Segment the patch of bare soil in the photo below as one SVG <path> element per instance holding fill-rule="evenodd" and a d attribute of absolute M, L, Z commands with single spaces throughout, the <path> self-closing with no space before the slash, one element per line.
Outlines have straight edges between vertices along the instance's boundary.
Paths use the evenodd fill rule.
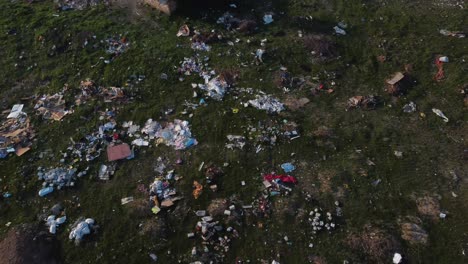
<path fill-rule="evenodd" d="M 59 259 L 61 254 L 59 244 L 55 237 L 44 231 L 39 232 L 36 227 L 29 225 L 24 225 L 12 228 L 0 242 L 0 264 L 58 264 L 63 262 Z"/>

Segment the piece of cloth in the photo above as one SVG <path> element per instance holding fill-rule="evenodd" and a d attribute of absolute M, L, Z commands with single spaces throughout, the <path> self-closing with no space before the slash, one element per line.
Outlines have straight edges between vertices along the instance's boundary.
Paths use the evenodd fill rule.
<path fill-rule="evenodd" d="M 278 179 L 282 182 L 285 183 L 290 183 L 297 184 L 297 180 L 294 176 L 286 175 L 280 175 L 266 174 L 268 175 L 264 175 L 264 180 L 271 182 L 272 181 Z"/>
<path fill-rule="evenodd" d="M 123 144 L 113 146 L 109 146 L 107 149 L 108 160 L 110 161 L 121 160 L 119 159 L 124 159 L 132 155 L 132 152 L 128 144 L 125 143 Z"/>

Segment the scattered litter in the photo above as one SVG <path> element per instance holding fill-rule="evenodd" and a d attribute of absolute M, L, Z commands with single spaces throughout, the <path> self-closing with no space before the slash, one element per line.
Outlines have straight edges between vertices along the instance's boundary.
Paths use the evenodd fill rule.
<path fill-rule="evenodd" d="M 263 49 L 257 49 L 255 53 L 255 60 L 257 64 L 260 63 L 264 62 L 263 61 L 263 55 L 265 52 L 265 50 Z"/>
<path fill-rule="evenodd" d="M 445 36 L 449 36 L 459 38 L 465 38 L 466 35 L 462 32 L 458 31 L 449 31 L 445 29 L 441 29 L 440 31 L 439 29 L 439 33 Z"/>
<path fill-rule="evenodd" d="M 149 254 L 150 257 L 155 263 L 158 259 L 157 255 L 153 254 L 155 253 L 150 253 L 152 254 Z"/>
<path fill-rule="evenodd" d="M 346 31 L 338 26 L 336 26 L 333 28 L 335 32 L 336 33 L 340 35 L 346 35 Z"/>
<path fill-rule="evenodd" d="M 283 163 L 281 166 L 281 168 L 285 171 L 283 172 L 288 173 L 293 171 L 297 168 L 291 163 Z"/>
<path fill-rule="evenodd" d="M 48 194 L 52 193 L 54 189 L 52 186 L 47 187 L 43 188 L 38 192 L 39 197 L 40 196 L 43 197 L 47 195 Z"/>
<path fill-rule="evenodd" d="M 377 96 L 371 95 L 367 95 L 369 96 L 354 96 L 348 99 L 347 105 L 347 109 L 357 108 L 361 108 L 367 110 L 372 110 L 376 108 L 378 104 L 379 101 Z"/>
<path fill-rule="evenodd" d="M 408 113 L 412 113 L 416 111 L 417 109 L 417 108 L 415 103 L 411 101 L 409 104 L 404 105 L 403 110 L 403 112 Z"/>
<path fill-rule="evenodd" d="M 183 61 L 182 60 L 181 65 L 178 69 L 179 74 L 186 75 L 190 75 L 193 73 L 202 73 L 204 70 L 204 64 L 201 58 L 197 57 L 187 58 L 185 57 Z M 206 61 L 208 59 L 207 56 L 204 60 Z"/>
<path fill-rule="evenodd" d="M 446 56 L 442 56 L 438 58 L 439 61 L 444 63 L 448 63 L 449 62 L 449 58 Z"/>
<path fill-rule="evenodd" d="M 398 264 L 401 263 L 402 258 L 401 254 L 397 253 L 395 253 L 392 260 L 394 264 Z"/>
<path fill-rule="evenodd" d="M 274 21 L 273 19 L 273 15 L 271 14 L 265 14 L 263 18 L 263 21 L 265 25 L 272 23 Z"/>
<path fill-rule="evenodd" d="M 121 36 L 119 37 L 111 37 L 105 40 L 105 41 L 107 45 L 106 49 L 106 53 L 110 54 L 114 57 L 116 57 L 120 55 L 126 51 L 129 48 L 130 44 L 126 38 Z"/>
<path fill-rule="evenodd" d="M 438 116 L 442 118 L 444 122 L 449 122 L 449 120 L 441 110 L 434 108 L 432 108 L 432 112 L 436 114 Z"/>
<path fill-rule="evenodd" d="M 386 87 L 385 89 L 389 94 L 394 96 L 398 96 L 405 93 L 412 84 L 411 85 L 410 77 L 405 73 L 399 72 L 397 72 L 393 74 L 391 78 L 386 80 Z"/>
<path fill-rule="evenodd" d="M 105 181 L 109 180 L 111 176 L 115 173 L 115 164 L 107 165 L 102 164 L 99 169 L 99 171 L 98 176 L 100 180 L 104 180 Z"/>
<path fill-rule="evenodd" d="M 382 179 L 378 179 L 372 182 L 372 186 L 375 187 L 380 184 L 381 180 Z"/>
<path fill-rule="evenodd" d="M 123 102 L 127 101 L 127 97 L 123 88 L 117 87 L 109 87 L 109 88 L 98 86 L 91 80 L 84 80 L 86 81 L 81 81 L 80 86 L 81 93 L 75 97 L 75 104 L 78 105 L 84 104 L 91 99 L 100 98 L 107 103 L 116 101 Z"/>
<path fill-rule="evenodd" d="M 199 42 L 194 42 L 191 44 L 191 48 L 194 50 L 203 51 L 209 52 L 211 50 L 211 46 L 210 46 L 203 42 L 197 41 Z"/>
<path fill-rule="evenodd" d="M 225 94 L 228 90 L 230 86 L 226 80 L 220 76 L 217 76 L 209 81 L 207 84 L 203 85 L 198 85 L 199 88 L 207 92 L 207 95 L 215 100 L 222 100 Z"/>
<path fill-rule="evenodd" d="M 241 149 L 245 146 L 246 142 L 246 138 L 242 136 L 236 135 L 227 135 L 228 143 L 226 144 L 226 148 L 231 150 L 235 148 Z"/>
<path fill-rule="evenodd" d="M 188 233 L 186 237 L 194 239 L 200 238 L 201 243 L 203 246 L 203 252 L 207 253 L 215 251 L 214 252 L 209 259 L 214 263 L 224 263 L 225 253 L 229 251 L 231 240 L 239 237 L 238 231 L 234 227 L 230 226 L 224 227 L 223 222 L 227 223 L 232 220 L 237 221 L 243 215 L 243 211 L 233 204 L 224 204 L 220 207 L 216 207 L 215 211 L 208 209 L 208 211 L 216 212 L 215 214 L 201 217 L 200 221 L 197 222 L 195 226 L 195 232 Z M 198 251 L 195 246 L 192 250 L 192 256 L 198 256 Z M 224 199 L 225 203 L 229 203 L 230 202 Z M 225 209 L 229 206 L 229 210 Z M 225 218 L 217 220 L 221 217 Z"/>
<path fill-rule="evenodd" d="M 222 16 L 218 18 L 217 23 L 217 24 L 221 24 L 225 26 L 226 28 L 226 29 L 230 30 L 234 25 L 238 24 L 240 20 L 234 17 L 231 13 L 227 12 L 222 15 Z"/>
<path fill-rule="evenodd" d="M 17 117 L 4 120 L 0 123 L 0 158 L 6 158 L 9 153 L 16 153 L 17 156 L 22 156 L 25 152 L 29 151 L 32 144 L 31 140 L 32 141 L 35 136 L 34 130 L 32 128 L 29 117 L 25 113 L 18 111 L 14 111 L 19 113 L 12 115 Z M 19 109 L 22 107 L 18 107 L 15 109 Z"/>
<path fill-rule="evenodd" d="M 57 93 L 53 95 L 44 95 L 37 99 L 34 108 L 43 119 L 52 119 L 56 121 L 60 121 L 64 116 L 73 112 L 65 109 L 65 102 L 63 93 Z"/>
<path fill-rule="evenodd" d="M 180 36 L 186 37 L 190 35 L 190 30 L 188 26 L 189 25 L 184 25 L 180 27 L 178 33 L 175 35 L 178 37 L 182 37 Z"/>
<path fill-rule="evenodd" d="M 149 141 L 147 141 L 141 138 L 138 138 L 132 141 L 132 145 L 141 146 L 149 146 Z"/>
<path fill-rule="evenodd" d="M 195 182 L 194 180 L 193 185 L 195 189 L 193 191 L 193 195 L 195 199 L 198 199 L 202 192 L 203 188 L 203 186 L 199 183 L 196 181 Z"/>
<path fill-rule="evenodd" d="M 435 62 L 435 64 L 437 68 L 437 72 L 434 78 L 436 81 L 440 81 L 444 79 L 445 78 L 445 74 L 443 65 L 444 63 L 448 63 L 449 61 L 448 57 L 444 56 L 437 56 Z"/>
<path fill-rule="evenodd" d="M 309 212 L 309 216 L 308 220 L 313 229 L 312 234 L 316 234 L 323 230 L 330 231 L 336 229 L 337 225 L 336 224 L 333 220 L 333 216 L 330 212 L 326 212 L 326 213 L 320 208 L 315 208 Z"/>
<path fill-rule="evenodd" d="M 195 212 L 196 216 L 201 217 L 202 217 L 206 216 L 206 211 L 204 210 L 199 210 Z"/>
<path fill-rule="evenodd" d="M 161 176 L 157 176 L 151 184 L 150 183 L 149 189 L 150 201 L 152 204 L 152 209 L 151 209 L 154 214 L 158 214 L 160 212 L 161 208 L 165 208 L 173 206 L 175 201 L 177 201 L 183 198 L 175 195 L 177 195 L 176 189 L 173 186 L 174 180 L 178 177 L 174 175 L 174 171 L 168 171 L 166 177 Z M 165 168 L 159 173 L 164 174 Z"/>
<path fill-rule="evenodd" d="M 7 117 L 8 119 L 13 118 L 17 118 L 22 114 L 23 114 L 22 110 L 24 106 L 24 104 L 15 104 L 12 108 L 8 116 Z"/>
<path fill-rule="evenodd" d="M 401 151 L 394 151 L 394 155 L 399 158 L 401 158 L 403 156 L 403 152 Z"/>
<path fill-rule="evenodd" d="M 126 197 L 121 199 L 121 204 L 124 205 L 134 201 L 134 200 L 133 196 L 129 197 Z"/>
<path fill-rule="evenodd" d="M 96 6 L 101 3 L 107 4 L 109 2 L 106 0 L 89 0 L 85 1 L 69 0 L 58 0 L 53 2 L 63 11 L 74 10 L 83 10 L 87 8 Z"/>
<path fill-rule="evenodd" d="M 269 113 L 278 113 L 284 110 L 284 106 L 278 99 L 273 97 L 269 95 L 257 95 L 255 100 L 249 100 L 249 104 L 258 109 L 267 111 Z"/>

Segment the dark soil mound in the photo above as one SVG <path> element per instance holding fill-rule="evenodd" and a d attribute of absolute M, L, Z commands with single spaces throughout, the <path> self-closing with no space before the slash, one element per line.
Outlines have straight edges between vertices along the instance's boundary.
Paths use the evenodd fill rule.
<path fill-rule="evenodd" d="M 41 232 L 35 227 L 31 225 L 23 225 L 18 227 L 12 228 L 0 242 L 0 264 L 58 264 L 63 262 L 60 259 L 60 248 L 56 239 L 56 238 L 43 231 Z"/>

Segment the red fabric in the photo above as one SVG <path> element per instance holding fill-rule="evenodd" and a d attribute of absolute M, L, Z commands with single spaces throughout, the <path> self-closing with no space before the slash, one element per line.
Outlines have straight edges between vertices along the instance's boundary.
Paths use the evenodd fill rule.
<path fill-rule="evenodd" d="M 268 175 L 264 175 L 264 179 L 270 182 L 276 179 L 280 179 L 282 182 L 287 183 L 291 183 L 295 184 L 297 183 L 297 179 L 293 176 L 287 175 L 280 175 L 266 174 Z"/>
<path fill-rule="evenodd" d="M 439 57 L 437 57 L 435 63 L 438 69 L 438 71 L 434 77 L 435 80 L 438 81 L 442 80 L 445 76 L 443 68 L 443 61 L 442 63 L 439 59 Z"/>

